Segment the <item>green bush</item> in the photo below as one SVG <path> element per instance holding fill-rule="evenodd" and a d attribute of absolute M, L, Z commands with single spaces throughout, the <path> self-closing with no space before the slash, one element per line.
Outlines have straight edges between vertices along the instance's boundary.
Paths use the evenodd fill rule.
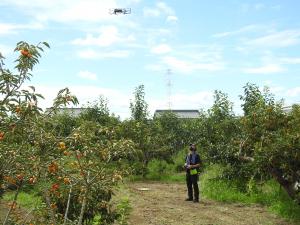
<path fill-rule="evenodd" d="M 159 160 L 155 159 L 148 163 L 147 172 L 146 178 L 149 179 L 157 180 L 161 180 L 164 176 L 172 174 L 174 171 L 174 165 L 170 164 L 163 160 Z"/>
<path fill-rule="evenodd" d="M 22 207 L 29 209 L 35 208 L 36 209 L 43 206 L 42 198 L 35 193 L 32 193 L 20 192 L 18 196 L 17 203 Z M 15 193 L 13 192 L 7 192 L 3 197 L 4 200 L 9 201 L 13 201 Z"/>
<path fill-rule="evenodd" d="M 185 158 L 187 154 L 187 153 L 184 149 L 180 151 L 173 157 L 174 166 L 174 170 L 177 172 L 181 172 L 185 170 L 184 169 L 183 166 L 185 162 L 184 161 Z"/>
<path fill-rule="evenodd" d="M 207 170 L 201 177 L 201 194 L 206 197 L 219 201 L 226 202 L 238 202 L 248 204 L 260 204 L 268 206 L 269 210 L 283 217 L 291 220 L 295 222 L 300 222 L 300 206 L 293 201 L 289 197 L 276 181 L 270 180 L 261 184 L 252 180 L 252 182 L 248 183 L 248 190 L 242 191 L 239 187 L 239 180 L 228 180 L 219 178 L 220 174 L 222 174 L 223 168 L 218 165 L 211 165 Z"/>
<path fill-rule="evenodd" d="M 128 197 L 126 196 L 127 197 L 123 197 L 119 203 L 117 205 L 117 217 L 118 224 L 122 225 L 126 225 L 128 224 L 127 222 L 129 214 L 132 208 L 131 208 Z"/>

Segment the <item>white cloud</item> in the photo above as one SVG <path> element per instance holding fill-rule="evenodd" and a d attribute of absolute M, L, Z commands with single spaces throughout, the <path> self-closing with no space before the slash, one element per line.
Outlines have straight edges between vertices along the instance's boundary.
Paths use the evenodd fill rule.
<path fill-rule="evenodd" d="M 209 72 L 218 71 L 224 69 L 224 64 L 220 62 L 204 62 L 200 60 L 187 60 L 179 59 L 175 57 L 171 56 L 167 56 L 162 58 L 162 63 L 166 65 L 173 70 L 175 70 L 182 73 L 190 73 L 196 71 L 202 71 L 200 70 L 207 71 L 211 71 Z"/>
<path fill-rule="evenodd" d="M 168 15 L 173 15 L 175 14 L 174 10 L 170 7 L 164 2 L 158 2 L 156 5 L 158 9 L 159 9 L 163 12 Z"/>
<path fill-rule="evenodd" d="M 217 38 L 221 38 L 241 35 L 247 33 L 257 36 L 253 38 L 244 38 L 240 39 L 241 45 L 235 48 L 239 51 L 248 53 L 249 49 L 261 47 L 262 48 L 271 48 L 269 47 L 276 48 L 287 47 L 299 44 L 300 42 L 300 29 L 290 29 L 278 31 L 275 30 L 274 25 L 262 25 L 251 24 L 253 25 L 248 25 L 239 29 L 225 32 L 217 33 L 211 36 Z M 258 36 L 258 32 L 265 33 L 262 35 Z"/>
<path fill-rule="evenodd" d="M 141 2 L 141 0 L 127 0 L 127 3 L 130 4 L 137 4 Z"/>
<path fill-rule="evenodd" d="M 108 13 L 110 8 L 114 8 L 118 6 L 117 1 L 113 0 L 84 0 L 86 1 L 78 0 L 42 0 L 44 1 L 36 0 L 31 0 L 31 2 L 20 0 L 2 0 L 1 4 L 6 5 L 12 5 L 17 7 L 21 10 L 26 14 L 31 16 L 39 21 L 54 21 L 65 22 L 84 21 L 97 22 L 105 20 L 112 20 L 112 16 Z"/>
<path fill-rule="evenodd" d="M 0 44 L 0 52 L 4 57 L 8 55 L 13 53 L 14 48 L 9 46 Z"/>
<path fill-rule="evenodd" d="M 160 44 L 156 46 L 151 49 L 151 52 L 155 54 L 164 54 L 170 52 L 172 49 L 169 45 L 165 44 Z"/>
<path fill-rule="evenodd" d="M 286 95 L 289 97 L 295 97 L 300 96 L 300 87 L 294 87 L 296 88 L 292 88 L 288 90 L 287 89 Z"/>
<path fill-rule="evenodd" d="M 109 18 L 108 12 L 110 7 L 111 8 L 115 8 L 112 6 L 116 6 L 115 1 L 105 1 L 91 0 L 85 1 L 80 1 L 73 3 L 69 7 L 64 10 L 60 12 L 59 17 L 58 19 L 64 21 L 93 21 L 104 20 Z"/>
<path fill-rule="evenodd" d="M 86 59 L 98 59 L 115 58 L 126 58 L 130 56 L 130 52 L 126 50 L 122 50 L 108 51 L 96 51 L 92 49 L 88 49 L 86 50 L 82 50 L 77 52 L 78 57 Z"/>
<path fill-rule="evenodd" d="M 280 62 L 282 63 L 289 64 L 300 64 L 300 58 L 290 57 L 283 57 L 285 58 L 280 58 Z"/>
<path fill-rule="evenodd" d="M 146 6 L 143 10 L 143 13 L 145 17 L 158 17 L 164 15 L 168 16 L 167 17 L 167 21 L 170 22 L 174 22 L 175 20 L 177 21 L 178 19 L 175 14 L 175 11 L 169 6 L 164 2 L 157 2 L 155 6 L 151 8 L 147 7 Z"/>
<path fill-rule="evenodd" d="M 92 102 L 98 98 L 99 96 L 103 96 L 108 99 L 108 106 L 111 112 L 119 116 L 123 119 L 130 117 L 130 112 L 129 108 L 130 100 L 132 97 L 132 92 L 123 91 L 119 89 L 107 88 L 100 87 L 93 85 L 70 85 L 69 88 L 72 94 L 76 96 L 79 101 L 79 106 L 72 106 L 75 107 L 80 107 L 87 104 L 88 102 Z M 213 91 L 199 91 L 201 92 L 185 93 L 181 93 L 175 94 L 171 96 L 172 106 L 173 109 L 192 109 L 209 108 L 213 103 Z M 41 99 L 38 104 L 38 105 L 44 109 L 52 106 L 52 102 L 56 95 L 58 91 L 64 87 L 36 84 L 30 84 L 36 86 L 36 92 L 42 94 L 45 98 L 45 100 Z M 155 109 L 163 109 L 167 108 L 167 98 L 161 98 L 151 97 L 147 96 L 146 100 L 149 104 L 150 113 L 154 113 Z"/>
<path fill-rule="evenodd" d="M 117 43 L 132 42 L 136 39 L 134 37 L 133 35 L 129 35 L 125 37 L 122 36 L 119 32 L 117 27 L 115 26 L 103 26 L 100 30 L 100 35 L 97 37 L 91 34 L 87 34 L 85 38 L 79 38 L 72 41 L 70 42 L 74 45 L 89 46 L 96 46 L 105 47 L 110 46 Z"/>
<path fill-rule="evenodd" d="M 253 25 L 248 25 L 236 30 L 224 32 L 218 33 L 213 35 L 213 37 L 217 38 L 221 38 L 231 36 L 238 35 L 243 33 L 257 31 L 263 28 L 265 28 L 265 27 L 261 25 L 251 24 Z"/>
<path fill-rule="evenodd" d="M 255 74 L 269 74 L 278 73 L 284 71 L 284 68 L 281 66 L 277 64 L 269 64 L 259 67 L 255 67 L 242 69 L 244 73 Z"/>
<path fill-rule="evenodd" d="M 163 65 L 159 64 L 160 65 L 156 64 L 148 64 L 150 65 L 146 65 L 145 68 L 147 70 L 158 72 L 162 72 L 165 68 L 166 69 Z"/>
<path fill-rule="evenodd" d="M 272 80 L 267 80 L 263 82 L 264 86 L 267 86 L 269 88 L 270 92 L 276 95 L 282 95 L 282 94 L 285 90 L 286 89 L 282 86 L 281 86 L 274 84 Z"/>
<path fill-rule="evenodd" d="M 97 76 L 96 74 L 89 71 L 80 71 L 78 74 L 78 76 L 84 79 L 96 81 L 94 80 L 97 80 Z"/>
<path fill-rule="evenodd" d="M 16 25 L 10 24 L 0 23 L 0 35 L 15 33 L 16 27 Z"/>
<path fill-rule="evenodd" d="M 281 9 L 281 5 L 275 5 L 271 7 L 273 10 L 280 10 Z"/>
<path fill-rule="evenodd" d="M 163 40 L 161 39 L 167 40 L 165 39 L 169 37 L 173 34 L 171 29 L 160 28 L 156 29 L 151 28 L 147 28 L 140 31 L 143 33 L 144 39 L 148 48 L 148 46 L 152 46 Z"/>
<path fill-rule="evenodd" d="M 170 50 L 172 50 L 168 55 L 164 55 L 159 58 L 157 63 L 153 64 L 148 64 L 145 68 L 149 70 L 156 71 L 160 72 L 168 68 L 176 72 L 185 74 L 192 73 L 198 71 L 204 71 L 211 72 L 223 70 L 225 67 L 225 63 L 222 58 L 222 49 L 220 46 L 210 45 L 197 45 L 192 44 L 188 45 L 180 45 L 175 48 Z M 159 50 L 164 49 L 169 50 L 169 49 L 164 47 L 160 47 L 154 50 Z"/>
<path fill-rule="evenodd" d="M 271 8 L 271 9 L 274 8 L 260 2 L 255 2 L 257 3 L 245 3 L 241 4 L 241 11 L 245 13 L 250 12 L 260 11 L 264 9 L 266 9 L 264 10 Z"/>
<path fill-rule="evenodd" d="M 97 99 L 101 95 L 108 98 L 108 106 L 111 112 L 121 116 L 121 118 L 129 118 L 129 109 L 130 99 L 131 93 L 124 92 L 118 89 L 109 88 L 105 88 L 92 85 L 70 85 L 69 88 L 72 94 L 78 98 L 79 102 L 79 106 L 74 107 L 80 107 L 87 104 L 88 102 L 92 102 Z M 40 100 L 38 105 L 44 109 L 52 106 L 52 102 L 56 95 L 58 91 L 64 87 L 45 85 L 38 84 L 38 85 L 33 84 L 36 88 L 36 92 L 42 94 L 45 98 L 45 100 Z"/>
<path fill-rule="evenodd" d="M 166 20 L 167 22 L 176 23 L 178 20 L 179 19 L 175 16 L 168 16 Z"/>
<path fill-rule="evenodd" d="M 300 64 L 300 58 L 298 57 L 275 57 L 271 51 L 265 51 L 265 55 L 261 58 L 262 64 L 261 66 L 257 66 L 245 68 L 242 69 L 243 72 L 251 74 L 270 74 L 284 72 L 288 69 L 287 65 L 293 65 L 293 64 L 297 65 Z"/>
<path fill-rule="evenodd" d="M 215 94 L 211 91 L 200 91 L 202 92 L 186 93 L 180 93 L 172 95 L 171 96 L 171 108 L 174 109 L 192 109 L 209 108 L 213 103 L 213 94 Z M 166 98 L 154 99 L 152 98 L 149 102 L 149 109 L 152 113 L 153 112 L 157 109 L 167 109 L 168 107 L 168 101 L 170 101 Z"/>
<path fill-rule="evenodd" d="M 286 47 L 294 45 L 300 43 L 300 30 L 296 29 L 292 30 L 287 30 L 275 32 L 273 32 L 267 35 L 261 37 L 246 41 L 246 44 L 249 45 L 259 47 Z"/>
<path fill-rule="evenodd" d="M 265 6 L 263 3 L 262 3 L 256 3 L 254 6 L 255 9 L 257 10 L 261 10 L 266 7 Z"/>
<path fill-rule="evenodd" d="M 143 12 L 145 17 L 158 17 L 162 14 L 161 13 L 158 9 L 147 8 L 144 8 Z"/>
<path fill-rule="evenodd" d="M 25 30 L 29 29 L 32 30 L 39 29 L 43 29 L 44 27 L 41 23 L 37 23 L 19 24 L 1 23 L 0 24 L 0 35 L 14 34 L 18 33 L 19 30 Z"/>

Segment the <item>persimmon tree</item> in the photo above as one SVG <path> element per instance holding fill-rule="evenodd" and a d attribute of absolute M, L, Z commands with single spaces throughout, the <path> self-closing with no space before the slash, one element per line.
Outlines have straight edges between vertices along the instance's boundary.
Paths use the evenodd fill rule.
<path fill-rule="evenodd" d="M 294 201 L 300 202 L 299 194 L 300 166 L 299 149 L 300 139 L 299 132 L 300 128 L 299 117 L 299 106 L 294 106 L 291 112 L 287 113 L 283 111 L 281 101 L 276 102 L 274 97 L 266 87 L 262 92 L 255 84 L 247 84 L 244 88 L 244 94 L 240 97 L 243 102 L 242 107 L 244 111 L 244 116 L 235 116 L 232 112 L 226 96 L 220 92 L 216 92 L 215 97 L 215 102 L 206 121 L 206 132 L 204 132 L 204 139 L 199 139 L 206 148 L 209 162 L 223 164 L 226 168 L 224 175 L 227 179 L 239 180 L 241 189 L 245 189 L 251 182 L 256 181 L 263 182 L 273 177 Z"/>
<path fill-rule="evenodd" d="M 273 177 L 286 191 L 291 198 L 300 203 L 300 190 L 298 186 L 300 178 L 300 139 L 299 106 L 294 106 L 289 114 L 282 110 L 282 102 L 276 102 L 273 96 L 267 88 L 262 93 L 255 84 L 247 84 L 244 88 L 245 95 L 240 98 L 245 101 L 243 104 L 245 115 L 242 119 L 242 131 L 240 139 L 239 153 L 238 156 L 246 163 L 252 165 L 254 173 L 260 176 Z"/>
<path fill-rule="evenodd" d="M 31 86 L 26 88 L 24 83 L 30 80 L 32 70 L 38 62 L 45 47 L 50 47 L 47 43 L 43 42 L 36 45 L 30 45 L 25 42 L 19 42 L 14 50 L 20 54 L 16 61 L 16 72 L 5 68 L 4 59 L 1 54 L 0 73 L 0 89 L 1 93 L 0 106 L 0 181 L 2 193 L 10 189 L 15 189 L 15 195 L 3 224 L 8 224 L 11 212 L 16 208 L 18 195 L 23 187 L 34 189 L 44 202 L 43 207 L 34 212 L 41 215 L 43 219 L 33 217 L 38 220 L 30 222 L 59 224 L 74 223 L 81 224 L 97 215 L 103 216 L 103 221 L 114 220 L 109 215 L 109 202 L 112 191 L 112 186 L 118 182 L 127 171 L 120 165 L 121 159 L 128 157 L 134 152 L 134 145 L 132 141 L 116 137 L 114 129 L 109 128 L 86 121 L 63 135 L 56 130 L 57 122 L 55 115 L 60 107 L 71 103 L 78 104 L 77 98 L 70 93 L 69 89 L 65 88 L 58 92 L 51 108 L 45 112 L 38 106 L 39 101 L 43 96 L 35 92 L 35 88 Z M 27 223 L 26 217 L 22 223 Z"/>

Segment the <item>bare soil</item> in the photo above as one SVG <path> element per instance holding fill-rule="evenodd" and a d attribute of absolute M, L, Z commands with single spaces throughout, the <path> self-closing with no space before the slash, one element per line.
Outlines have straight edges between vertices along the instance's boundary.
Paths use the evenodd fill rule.
<path fill-rule="evenodd" d="M 127 195 L 132 209 L 129 218 L 128 224 L 131 225 L 289 225 L 290 223 L 267 211 L 267 209 L 259 205 L 250 205 L 222 203 L 202 198 L 199 203 L 187 202 L 185 201 L 186 195 L 186 188 L 185 184 L 164 183 L 152 182 L 134 182 L 125 185 L 125 189 L 117 195 Z M 140 190 L 145 188 L 150 190 Z"/>
<path fill-rule="evenodd" d="M 15 223 L 20 224 L 24 221 L 26 214 L 27 216 L 27 212 L 26 210 L 21 208 L 18 205 L 17 208 L 11 212 L 10 218 L 13 218 L 15 222 Z M 9 202 L 2 200 L 0 200 L 0 221 L 3 222 L 10 207 L 9 204 Z M 30 219 L 32 217 L 30 216 L 26 219 Z"/>

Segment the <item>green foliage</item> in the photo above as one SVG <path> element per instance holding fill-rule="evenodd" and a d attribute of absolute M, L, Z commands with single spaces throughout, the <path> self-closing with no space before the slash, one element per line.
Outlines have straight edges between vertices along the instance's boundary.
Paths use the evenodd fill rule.
<path fill-rule="evenodd" d="M 15 50 L 21 52 L 16 61 L 16 73 L 5 68 L 3 57 L 0 53 L 0 173 L 0 195 L 11 187 L 17 189 L 14 197 L 19 196 L 22 202 L 23 190 L 33 188 L 38 191 L 38 198 L 42 200 L 44 207 L 44 215 L 50 215 L 51 224 L 62 221 L 69 200 L 68 218 L 79 223 L 110 223 L 115 219 L 115 215 L 110 213 L 109 207 L 113 186 L 125 176 L 132 173 L 148 179 L 175 181 L 182 181 L 184 176 L 173 173 L 182 171 L 187 146 L 191 143 L 195 143 L 205 165 L 220 164 L 220 168 L 210 169 L 208 173 L 203 175 L 204 193 L 208 196 L 224 201 L 256 202 L 268 205 L 282 214 L 289 212 L 295 216 L 298 209 L 293 201 L 300 202 L 300 189 L 296 187 L 300 180 L 300 106 L 294 106 L 289 114 L 282 111 L 282 101 L 276 102 L 274 97 L 267 88 L 261 91 L 257 85 L 247 83 L 241 97 L 244 116 L 237 116 L 232 112 L 233 105 L 226 94 L 220 91 L 215 91 L 213 107 L 206 112 L 202 111 L 199 118 L 192 120 L 184 120 L 179 118 L 171 111 L 152 119 L 148 118 L 148 106 L 143 85 L 138 86 L 134 92 L 134 100 L 130 102 L 131 119 L 122 121 L 109 112 L 106 99 L 102 97 L 88 106 L 86 111 L 77 118 L 67 115 L 58 115 L 59 108 L 71 104 L 78 104 L 77 98 L 66 88 L 59 91 L 49 111 L 44 112 L 38 106 L 38 100 L 44 97 L 36 92 L 33 86 L 23 89 L 24 82 L 29 80 L 32 75 L 29 73 L 38 62 L 44 47 L 50 47 L 46 42 L 35 45 L 19 42 Z M 279 184 L 282 191 L 275 191 Z M 287 194 L 292 200 L 287 199 Z"/>
<path fill-rule="evenodd" d="M 184 167 L 183 166 L 185 162 L 184 161 L 185 157 L 186 158 L 188 151 L 187 149 L 183 149 L 173 156 L 174 172 L 182 172 L 184 171 Z"/>
<path fill-rule="evenodd" d="M 160 143 L 163 146 L 167 146 L 173 154 L 177 152 L 180 148 L 181 149 L 184 144 L 184 140 L 186 136 L 183 132 L 184 132 L 182 124 L 183 124 L 183 121 L 178 118 L 177 117 L 171 110 L 170 112 L 166 112 L 154 118 L 153 123 L 155 127 L 153 134 L 156 143 Z"/>
<path fill-rule="evenodd" d="M 158 180 L 162 179 L 165 176 L 170 175 L 174 173 L 174 166 L 169 164 L 165 161 L 163 160 L 159 160 L 155 159 L 151 161 L 150 161 L 147 168 L 147 172 L 148 172 L 146 177 L 147 179 Z"/>
<path fill-rule="evenodd" d="M 233 103 L 228 100 L 228 95 L 220 91 L 216 90 L 214 93 L 214 103 L 210 111 L 211 111 L 211 115 L 216 119 L 220 121 L 222 121 L 228 118 L 232 118 L 234 115 L 233 110 L 232 112 L 233 107 Z"/>
<path fill-rule="evenodd" d="M 120 123 L 119 118 L 118 118 L 113 115 L 111 115 L 108 106 L 108 100 L 106 99 L 102 96 L 100 96 L 98 100 L 94 101 L 93 103 L 89 103 L 86 108 L 81 114 L 79 118 L 83 120 L 86 120 L 95 122 L 100 124 L 104 126 L 111 126 L 116 125 Z"/>
<path fill-rule="evenodd" d="M 29 210 L 34 209 L 38 209 L 42 207 L 43 206 L 43 202 L 42 198 L 35 193 L 31 192 L 20 192 L 18 196 L 17 203 L 20 206 L 25 208 Z M 8 192 L 3 196 L 3 200 L 10 201 L 12 201 L 14 197 L 14 193 L 12 192 Z"/>
<path fill-rule="evenodd" d="M 102 221 L 102 216 L 100 215 L 95 215 L 92 221 L 91 222 L 92 225 L 98 225 L 103 224 Z"/>
<path fill-rule="evenodd" d="M 129 224 L 127 222 L 129 214 L 132 208 L 131 209 L 130 203 L 128 197 L 123 197 L 119 203 L 117 205 L 117 221 L 119 225 L 125 225 Z"/>
<path fill-rule="evenodd" d="M 137 121 L 143 121 L 147 118 L 148 114 L 148 105 L 145 100 L 145 96 L 144 85 L 139 85 L 135 90 L 134 94 L 134 98 L 133 102 L 130 102 L 130 107 L 132 120 L 133 119 Z"/>
<path fill-rule="evenodd" d="M 243 110 L 245 114 L 246 115 L 248 115 L 252 110 L 253 112 L 253 107 L 255 107 L 259 105 L 260 103 L 264 101 L 262 94 L 257 85 L 249 83 L 247 83 L 244 87 L 244 95 L 241 95 L 240 98 L 244 103 L 242 105 Z"/>
<path fill-rule="evenodd" d="M 268 206 L 269 209 L 277 214 L 289 219 L 295 222 L 300 222 L 300 206 L 290 199 L 285 191 L 281 188 L 277 182 L 273 180 L 269 180 L 263 183 L 258 183 L 253 180 L 251 182 L 251 188 L 246 190 L 242 191 L 239 186 L 240 186 L 238 178 L 234 180 L 229 180 L 223 179 L 219 176 L 222 172 L 224 168 L 218 165 L 214 165 L 209 167 L 206 171 L 201 177 L 200 182 L 201 180 L 201 193 L 207 198 L 211 198 L 219 201 L 226 202 L 238 202 L 246 204 L 257 204 L 257 203 Z"/>
<path fill-rule="evenodd" d="M 103 104 L 99 106 L 100 110 L 96 111 L 96 115 L 100 111 L 100 120 L 79 119 L 64 115 L 58 115 L 59 108 L 72 103 L 77 105 L 78 101 L 68 88 L 60 90 L 53 102 L 53 106 L 47 112 L 43 112 L 38 106 L 38 98 L 43 97 L 35 92 L 35 88 L 30 85 L 29 90 L 21 90 L 22 84 L 30 78 L 29 72 L 38 61 L 42 47 L 30 45 L 24 42 L 19 42 L 16 49 L 21 53 L 16 61 L 19 74 L 13 74 L 8 70 L 3 68 L 4 63 L 1 58 L 0 83 L 1 98 L 0 103 L 0 114 L 1 118 L 0 125 L 0 176 L 1 194 L 11 188 L 15 189 L 11 207 L 6 218 L 9 217 L 15 206 L 15 201 L 22 197 L 22 190 L 35 189 L 37 193 L 38 198 L 42 200 L 44 208 L 40 209 L 40 213 L 44 216 L 47 222 L 55 224 L 62 222 L 66 213 L 69 220 L 76 221 L 80 224 L 91 221 L 95 215 L 101 215 L 101 220 L 107 223 L 112 223 L 116 216 L 109 210 L 109 203 L 112 193 L 112 189 L 129 171 L 122 166 L 123 162 L 135 157 L 135 144 L 132 140 L 119 136 L 117 123 L 111 123 L 112 119 L 105 113 L 101 114 L 105 109 Z M 102 126 L 102 119 L 107 117 L 110 121 Z M 38 223 L 38 219 L 30 222 Z M 3 224 L 7 224 L 7 219 Z"/>
<path fill-rule="evenodd" d="M 72 133 L 73 129 L 77 128 L 80 125 L 78 119 L 71 115 L 66 113 L 62 114 L 58 114 L 54 115 L 50 118 L 49 119 L 53 123 L 49 123 L 49 129 L 54 129 L 55 134 L 58 136 L 62 137 L 66 137 L 70 135 Z"/>

